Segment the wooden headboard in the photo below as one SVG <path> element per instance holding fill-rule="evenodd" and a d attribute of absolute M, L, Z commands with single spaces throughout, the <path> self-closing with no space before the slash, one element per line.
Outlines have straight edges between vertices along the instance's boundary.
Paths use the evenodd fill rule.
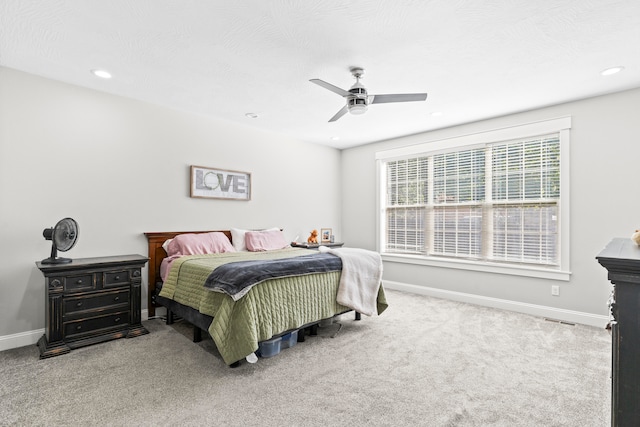
<path fill-rule="evenodd" d="M 155 316 L 155 309 L 156 305 L 153 302 L 152 298 L 155 293 L 156 283 L 161 281 L 160 268 L 162 261 L 168 255 L 162 246 L 165 241 L 174 237 L 180 234 L 195 233 L 222 232 L 232 241 L 231 231 L 227 230 L 213 230 L 209 231 L 192 231 L 170 232 L 146 232 L 144 233 L 148 241 L 148 255 L 149 259 L 148 270 L 148 289 L 147 293 L 148 301 L 148 316 L 151 317 Z"/>

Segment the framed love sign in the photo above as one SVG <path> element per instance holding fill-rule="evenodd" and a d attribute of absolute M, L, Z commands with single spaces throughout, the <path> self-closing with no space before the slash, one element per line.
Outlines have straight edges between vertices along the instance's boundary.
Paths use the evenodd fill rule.
<path fill-rule="evenodd" d="M 190 196 L 193 198 L 208 198 L 238 200 L 245 200 L 247 201 L 251 199 L 251 174 L 246 172 L 218 169 L 191 165 L 191 187 Z"/>

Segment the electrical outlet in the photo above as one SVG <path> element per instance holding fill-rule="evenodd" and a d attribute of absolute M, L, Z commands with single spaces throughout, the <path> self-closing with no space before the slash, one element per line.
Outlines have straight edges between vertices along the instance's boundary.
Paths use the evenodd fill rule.
<path fill-rule="evenodd" d="M 559 285 L 552 285 L 551 290 L 551 294 L 554 296 L 559 296 L 560 290 Z"/>

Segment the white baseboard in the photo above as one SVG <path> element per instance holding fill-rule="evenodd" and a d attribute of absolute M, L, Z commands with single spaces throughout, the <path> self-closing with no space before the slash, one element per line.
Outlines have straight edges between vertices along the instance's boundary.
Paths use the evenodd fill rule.
<path fill-rule="evenodd" d="M 0 351 L 32 345 L 35 345 L 45 332 L 45 328 L 36 330 L 28 331 L 10 335 L 0 336 Z M 144 321 L 148 319 L 148 313 L 147 309 L 141 310 L 141 320 Z"/>
<path fill-rule="evenodd" d="M 587 325 L 602 328 L 606 326 L 609 320 L 607 316 L 562 309 L 507 300 L 471 294 L 409 284 L 384 280 L 384 284 L 385 288 L 398 290 L 423 295 L 462 302 L 523 313 L 545 318 L 566 322 Z"/>
<path fill-rule="evenodd" d="M 10 335 L 2 336 L 0 338 L 0 351 L 31 345 L 35 345 L 40 338 L 45 333 L 45 329 L 39 329 Z"/>

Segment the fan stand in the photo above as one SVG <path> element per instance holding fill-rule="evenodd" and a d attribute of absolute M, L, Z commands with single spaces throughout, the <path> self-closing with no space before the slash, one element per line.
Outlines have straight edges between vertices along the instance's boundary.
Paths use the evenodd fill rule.
<path fill-rule="evenodd" d="M 57 248 L 54 242 L 52 242 L 52 246 L 51 255 L 50 257 L 42 260 L 41 263 L 44 264 L 62 264 L 71 263 L 72 261 L 73 260 L 69 258 L 57 257 Z"/>

